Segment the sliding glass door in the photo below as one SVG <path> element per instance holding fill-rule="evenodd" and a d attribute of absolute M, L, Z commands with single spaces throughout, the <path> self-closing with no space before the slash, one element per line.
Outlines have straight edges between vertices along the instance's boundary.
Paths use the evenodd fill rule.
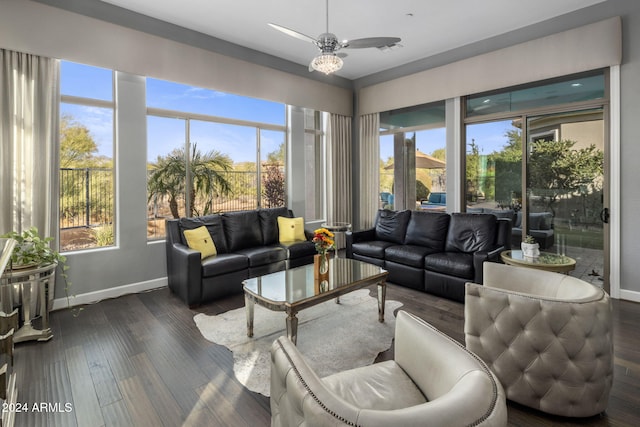
<path fill-rule="evenodd" d="M 542 251 L 566 255 L 576 260 L 576 269 L 571 274 L 608 290 L 608 203 L 606 163 L 608 140 L 607 136 L 608 104 L 606 89 L 606 74 L 602 71 L 536 84 L 475 95 L 465 98 L 465 128 L 466 142 L 464 195 L 467 212 L 490 212 L 513 219 L 513 245 L 515 249 L 526 235 L 534 236 Z"/>
<path fill-rule="evenodd" d="M 605 192 L 604 160 L 605 152 L 605 126 L 602 108 L 527 117 L 526 127 L 527 131 L 527 169 L 526 206 L 528 214 L 528 229 L 547 227 L 553 238 L 548 240 L 553 244 L 550 249 L 578 260 L 575 274 L 586 280 L 602 287 L 606 269 L 604 259 L 605 241 L 605 226 L 608 219 Z"/>

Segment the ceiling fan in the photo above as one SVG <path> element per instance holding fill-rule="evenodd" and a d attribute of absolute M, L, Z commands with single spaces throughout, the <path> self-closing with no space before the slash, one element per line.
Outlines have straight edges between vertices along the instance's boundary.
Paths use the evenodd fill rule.
<path fill-rule="evenodd" d="M 286 34 L 304 41 L 313 43 L 321 52 L 310 62 L 309 71 L 315 70 L 328 74 L 335 72 L 342 68 L 343 64 L 341 57 L 345 57 L 347 54 L 336 54 L 341 49 L 382 48 L 391 48 L 398 45 L 401 39 L 397 37 L 376 37 L 339 41 L 335 35 L 329 32 L 329 1 L 326 0 L 326 32 L 321 34 L 316 38 L 314 38 L 299 32 L 277 24 L 269 23 L 269 26 Z"/>

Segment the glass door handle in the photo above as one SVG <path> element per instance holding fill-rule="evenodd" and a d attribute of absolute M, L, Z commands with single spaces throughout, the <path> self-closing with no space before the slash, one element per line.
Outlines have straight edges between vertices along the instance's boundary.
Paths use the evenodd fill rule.
<path fill-rule="evenodd" d="M 600 218 L 603 223 L 609 223 L 610 214 L 608 208 L 603 208 L 600 214 Z"/>

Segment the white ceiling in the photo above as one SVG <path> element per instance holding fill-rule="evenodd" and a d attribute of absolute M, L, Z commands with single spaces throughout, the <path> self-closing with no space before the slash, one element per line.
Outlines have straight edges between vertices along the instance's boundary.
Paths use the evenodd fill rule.
<path fill-rule="evenodd" d="M 336 75 L 350 79 L 355 79 L 421 59 L 514 30 L 605 1 L 600 0 L 363 0 L 329 0 L 329 31 L 335 34 L 339 40 L 372 37 L 401 37 L 401 48 L 383 52 L 375 48 L 342 50 L 349 55 L 344 59 L 344 66 Z M 270 22 L 284 26 L 315 38 L 326 30 L 326 5 L 324 0 L 101 0 L 114 5 L 306 66 L 318 51 L 314 45 L 286 35 L 268 26 Z"/>

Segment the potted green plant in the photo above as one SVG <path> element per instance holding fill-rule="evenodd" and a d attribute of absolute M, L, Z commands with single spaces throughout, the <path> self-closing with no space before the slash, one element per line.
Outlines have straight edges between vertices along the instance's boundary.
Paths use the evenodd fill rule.
<path fill-rule="evenodd" d="M 41 237 L 36 227 L 31 227 L 21 233 L 13 231 L 0 236 L 0 237 L 14 239 L 16 242 L 11 258 L 11 269 L 15 270 L 31 268 L 56 263 L 60 268 L 60 277 L 65 281 L 65 293 L 67 298 L 68 306 L 70 306 L 70 296 L 69 292 L 71 284 L 68 280 L 67 272 L 66 257 L 51 248 L 49 243 L 54 239 L 51 237 Z"/>
<path fill-rule="evenodd" d="M 530 235 L 526 235 L 524 240 L 521 244 L 521 247 L 524 257 L 535 258 L 539 257 L 540 253 L 539 249 L 539 245 L 536 241 L 534 237 Z"/>
<path fill-rule="evenodd" d="M 16 244 L 11 257 L 12 269 L 23 269 L 56 262 L 63 264 L 66 262 L 66 258 L 50 247 L 50 242 L 54 239 L 50 237 L 42 238 L 39 234 L 37 227 L 32 227 L 21 233 L 14 231 L 5 234 L 0 237 L 14 239 Z"/>

